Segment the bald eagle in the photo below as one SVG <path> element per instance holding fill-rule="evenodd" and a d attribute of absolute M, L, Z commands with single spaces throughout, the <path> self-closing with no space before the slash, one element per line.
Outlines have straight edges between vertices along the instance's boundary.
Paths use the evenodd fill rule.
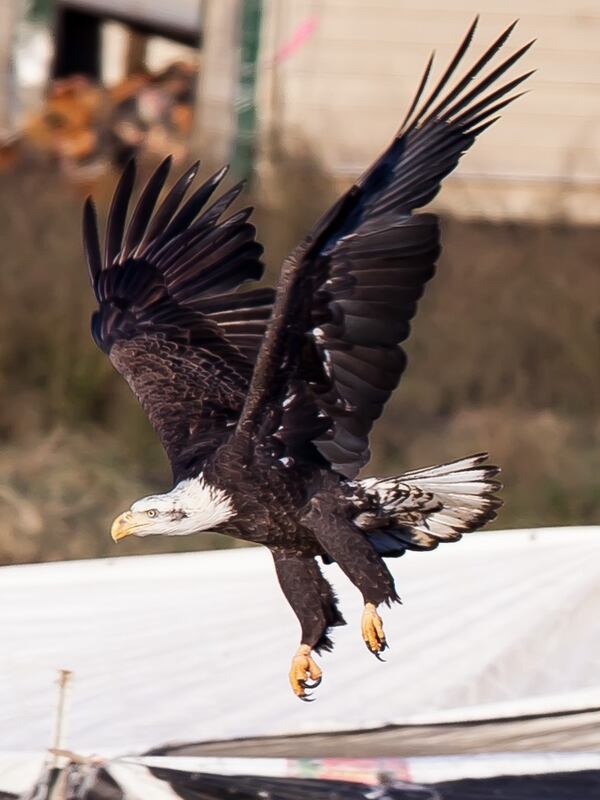
<path fill-rule="evenodd" d="M 362 639 L 378 658 L 387 645 L 377 606 L 399 600 L 384 558 L 400 556 L 407 550 L 429 550 L 492 521 L 500 504 L 496 469 L 483 453 L 394 477 L 357 479 L 357 472 L 369 461 L 368 434 L 404 371 L 406 360 L 402 347 L 426 283 L 433 275 L 440 250 L 438 218 L 430 213 L 413 213 L 436 197 L 440 184 L 500 110 L 518 96 L 511 93 L 531 72 L 497 86 L 497 81 L 529 48 L 526 44 L 482 77 L 482 72 L 514 30 L 512 23 L 459 80 L 453 77 L 475 34 L 476 19 L 441 78 L 424 100 L 431 58 L 400 130 L 383 154 L 322 218 L 284 262 L 276 291 L 258 287 L 237 291 L 241 285 L 262 277 L 261 248 L 249 219 L 252 208 L 224 215 L 243 188 L 239 184 L 209 203 L 227 170 L 222 169 L 189 194 L 199 166 L 188 168 L 160 202 L 171 165 L 167 158 L 150 177 L 132 212 L 128 213 L 135 177 L 133 161 L 124 170 L 111 203 L 102 253 L 93 201 L 85 203 L 83 227 L 87 266 L 98 306 L 92 318 L 93 338 L 134 392 L 164 446 L 172 467 L 173 489 L 138 500 L 112 523 L 112 539 L 155 534 L 178 536 L 213 530 L 269 548 L 280 586 L 298 618 L 302 635 L 289 672 L 293 692 L 305 700 L 322 675 L 312 653 L 331 650 L 330 628 L 345 623 L 316 559 L 336 563 L 363 595 Z"/>

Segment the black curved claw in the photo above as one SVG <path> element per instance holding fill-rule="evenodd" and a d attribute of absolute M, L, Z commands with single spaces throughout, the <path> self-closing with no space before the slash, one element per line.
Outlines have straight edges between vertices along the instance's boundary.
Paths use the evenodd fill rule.
<path fill-rule="evenodd" d="M 297 696 L 304 702 L 314 702 L 315 698 L 311 698 L 311 695 L 306 693 L 305 690 L 307 688 L 311 689 L 313 687 L 305 681 L 300 681 L 299 683 L 302 689 L 303 693 Z"/>
<path fill-rule="evenodd" d="M 304 686 L 309 689 L 314 689 L 318 687 L 321 684 L 322 680 L 322 676 L 317 677 L 312 683 L 304 682 Z"/>
<path fill-rule="evenodd" d="M 382 652 L 390 647 L 385 639 L 381 644 L 381 649 L 378 651 L 372 650 L 370 646 L 368 641 L 365 640 L 365 644 L 369 652 L 375 656 L 377 660 L 383 663 L 386 663 L 386 660 L 381 657 Z"/>

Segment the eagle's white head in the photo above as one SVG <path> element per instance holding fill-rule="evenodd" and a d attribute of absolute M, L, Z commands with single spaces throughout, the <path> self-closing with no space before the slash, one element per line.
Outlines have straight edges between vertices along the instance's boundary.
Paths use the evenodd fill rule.
<path fill-rule="evenodd" d="M 232 499 L 227 493 L 205 482 L 201 474 L 199 477 L 182 481 L 169 492 L 164 494 L 148 496 L 133 503 L 130 509 L 115 519 L 111 528 L 111 537 L 116 542 L 130 535 L 145 536 L 153 534 L 174 535 L 184 535 L 211 530 L 236 515 Z"/>

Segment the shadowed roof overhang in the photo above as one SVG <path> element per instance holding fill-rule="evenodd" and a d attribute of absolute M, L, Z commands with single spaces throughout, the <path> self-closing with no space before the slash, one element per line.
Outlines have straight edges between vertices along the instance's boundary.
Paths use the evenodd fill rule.
<path fill-rule="evenodd" d="M 77 11 L 104 19 L 125 23 L 145 33 L 164 36 L 188 45 L 195 46 L 200 42 L 201 4 L 198 0 L 171 0 L 167 3 L 158 3 L 154 0 L 58 0 L 56 8 Z"/>

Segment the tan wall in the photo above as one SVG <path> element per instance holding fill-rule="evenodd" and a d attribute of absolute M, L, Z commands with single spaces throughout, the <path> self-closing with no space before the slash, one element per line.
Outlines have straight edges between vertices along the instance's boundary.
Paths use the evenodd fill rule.
<path fill-rule="evenodd" d="M 309 146 L 342 181 L 358 175 L 391 137 L 416 87 L 429 52 L 435 48 L 438 70 L 449 60 L 477 11 L 482 13 L 471 60 L 516 16 L 521 18 L 506 54 L 536 36 L 539 41 L 513 74 L 536 67 L 538 71 L 528 83 L 529 93 L 504 112 L 503 120 L 487 132 L 464 160 L 439 203 L 465 215 L 569 217 L 587 221 L 600 220 L 600 3 L 587 0 L 434 0 L 266 0 L 263 36 L 263 64 L 258 99 L 263 138 L 275 124 L 290 145 L 296 139 Z M 282 64 L 272 69 L 269 58 L 306 18 L 314 14 L 320 19 L 314 36 Z"/>

